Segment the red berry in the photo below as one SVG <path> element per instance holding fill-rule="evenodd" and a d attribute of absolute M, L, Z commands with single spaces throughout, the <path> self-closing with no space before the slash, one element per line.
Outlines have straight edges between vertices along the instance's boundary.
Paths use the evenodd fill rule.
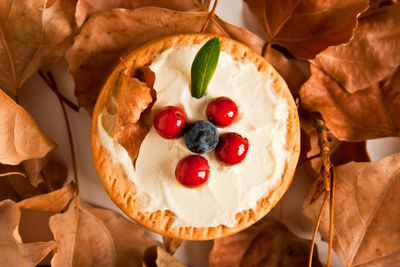
<path fill-rule="evenodd" d="M 231 124 L 236 118 L 238 114 L 238 110 L 237 106 L 234 101 L 227 97 L 218 97 L 208 104 L 207 108 L 206 113 L 207 118 L 218 127 L 225 127 Z"/>
<path fill-rule="evenodd" d="M 186 187 L 193 188 L 197 187 L 201 185 L 207 181 L 209 177 L 209 166 L 207 161 L 204 157 L 196 155 L 190 155 L 180 160 L 175 170 L 175 174 L 176 178 L 180 183 Z"/>
<path fill-rule="evenodd" d="M 167 106 L 160 110 L 158 114 L 154 117 L 154 126 L 159 135 L 167 139 L 171 139 L 179 137 L 183 133 L 183 128 L 186 122 L 186 116 L 184 112 L 180 108 L 172 106 Z"/>
<path fill-rule="evenodd" d="M 249 143 L 247 139 L 243 137 L 236 133 L 232 133 L 230 132 L 220 136 L 220 141 L 215 151 L 216 156 L 218 160 L 228 165 L 234 165 L 240 163 L 244 159 L 247 154 L 249 146 Z"/>

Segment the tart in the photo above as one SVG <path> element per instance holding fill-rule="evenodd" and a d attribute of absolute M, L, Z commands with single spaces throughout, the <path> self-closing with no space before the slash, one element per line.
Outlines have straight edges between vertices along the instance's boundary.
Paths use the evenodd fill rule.
<path fill-rule="evenodd" d="M 221 50 L 217 67 L 208 87 L 206 95 L 199 99 L 191 97 L 190 89 L 190 71 L 193 60 L 200 48 L 216 35 L 204 34 L 184 34 L 153 41 L 127 54 L 114 69 L 104 85 L 96 103 L 93 114 L 91 138 L 94 161 L 99 178 L 110 197 L 125 214 L 147 228 L 162 235 L 189 240 L 209 240 L 233 234 L 252 225 L 268 213 L 278 202 L 289 186 L 293 177 L 300 150 L 300 133 L 297 108 L 285 82 L 266 60 L 244 45 L 228 38 L 219 37 Z M 229 97 L 237 104 L 238 114 L 233 123 L 225 128 L 218 128 L 219 133 L 236 132 L 248 140 L 248 153 L 241 163 L 231 166 L 221 164 L 213 151 L 203 154 L 209 165 L 209 177 L 207 183 L 195 188 L 183 187 L 175 178 L 175 168 L 181 159 L 193 154 L 185 145 L 183 138 L 163 139 L 151 125 L 157 112 L 167 106 L 177 106 L 185 112 L 189 123 L 198 120 L 207 120 L 206 112 L 207 104 L 219 97 Z M 116 130 L 120 105 L 129 105 L 126 117 L 137 121 L 133 124 L 135 134 L 124 137 L 128 144 L 123 145 Z M 143 84 L 134 76 L 145 67 L 155 73 L 155 81 L 145 81 L 148 87 L 153 87 L 152 94 L 142 94 Z M 126 86 L 131 86 L 130 95 L 124 91 Z"/>

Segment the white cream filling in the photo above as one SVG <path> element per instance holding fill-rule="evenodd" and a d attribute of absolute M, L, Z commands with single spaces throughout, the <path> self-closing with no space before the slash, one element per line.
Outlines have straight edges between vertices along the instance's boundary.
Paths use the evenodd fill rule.
<path fill-rule="evenodd" d="M 177 215 L 173 226 L 210 227 L 221 225 L 232 227 L 235 223 L 235 214 L 241 211 L 256 208 L 258 200 L 269 195 L 280 183 L 289 152 L 285 149 L 286 141 L 288 106 L 286 100 L 273 92 L 271 81 L 260 72 L 252 62 L 236 62 L 227 52 L 221 52 L 217 67 L 209 85 L 207 95 L 200 99 L 191 97 L 190 86 L 190 71 L 192 62 L 201 45 L 187 45 L 169 49 L 158 55 L 150 67 L 156 74 L 155 88 L 157 92 L 157 100 L 153 109 L 153 115 L 164 106 L 173 105 L 182 107 L 186 113 L 189 122 L 206 119 L 205 111 L 208 103 L 214 98 L 222 96 L 230 97 L 239 106 L 239 119 L 228 128 L 218 129 L 220 134 L 230 131 L 239 133 L 249 140 L 249 151 L 243 162 L 227 168 L 215 159 L 214 151 L 202 155 L 208 160 L 210 168 L 210 176 L 207 183 L 196 189 L 185 188 L 176 181 L 174 173 L 178 161 L 191 153 L 186 147 L 182 138 L 171 140 L 164 139 L 158 135 L 153 126 L 141 146 L 135 170 L 125 149 L 106 131 L 103 118 L 111 116 L 105 109 L 98 119 L 99 137 L 104 147 L 111 155 L 115 163 L 120 163 L 128 176 L 137 186 L 140 212 L 151 212 L 159 210 L 169 210 Z"/>

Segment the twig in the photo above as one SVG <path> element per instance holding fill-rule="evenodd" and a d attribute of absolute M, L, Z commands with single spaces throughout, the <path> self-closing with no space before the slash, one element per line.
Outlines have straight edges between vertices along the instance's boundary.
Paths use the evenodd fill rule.
<path fill-rule="evenodd" d="M 46 77 L 40 70 L 39 73 L 42 78 L 52 91 L 56 94 L 62 109 L 63 114 L 67 130 L 69 142 L 70 152 L 73 169 L 74 179 L 76 187 L 76 194 L 79 195 L 79 188 L 77 171 L 77 167 L 75 154 L 73 141 L 71 129 L 67 113 L 65 108 L 64 103 L 61 97 L 57 92 L 59 92 L 57 85 L 51 72 L 46 73 L 48 77 Z"/>
<path fill-rule="evenodd" d="M 263 50 L 263 55 L 262 53 L 263 57 L 266 57 L 268 54 L 271 48 L 272 44 L 270 41 L 268 44 L 267 42 L 267 44 Z"/>
<path fill-rule="evenodd" d="M 328 258 L 328 262 L 327 267 L 329 267 L 331 262 L 331 258 L 333 242 L 333 238 L 334 222 L 334 204 L 335 184 L 335 176 L 333 171 L 331 171 L 331 181 L 330 200 L 330 216 L 329 235 L 329 243 Z"/>
<path fill-rule="evenodd" d="M 316 237 L 320 223 L 322 216 L 323 211 L 326 205 L 328 197 L 328 193 L 326 191 L 325 193 L 323 203 L 322 203 L 318 217 L 314 228 L 313 238 L 312 239 L 311 246 L 310 250 L 309 257 L 308 267 L 310 267 L 312 266 L 312 262 L 314 249 L 316 238 Z"/>
<path fill-rule="evenodd" d="M 335 182 L 331 166 L 330 157 L 329 150 L 330 150 L 328 137 L 327 134 L 327 129 L 324 121 L 320 119 L 316 119 L 314 122 L 314 126 L 317 132 L 318 138 L 318 145 L 320 149 L 321 164 L 320 175 L 317 181 L 316 185 L 316 189 L 311 199 L 311 204 L 315 196 L 321 194 L 322 191 L 324 194 L 324 200 L 321 207 L 317 220 L 314 231 L 313 238 L 310 251 L 309 260 L 309 267 L 311 267 L 316 234 L 318 230 L 324 209 L 327 202 L 329 195 L 330 201 L 330 213 L 329 236 L 329 241 L 328 258 L 327 267 L 330 267 L 332 250 L 333 241 L 334 213 L 334 196 Z"/>
<path fill-rule="evenodd" d="M 214 17 L 216 8 L 219 0 L 215 0 L 213 7 L 209 14 L 209 17 L 204 25 L 201 30 L 201 32 L 205 32 L 210 22 Z"/>
<path fill-rule="evenodd" d="M 52 83 L 46 78 L 42 71 L 39 70 L 38 72 L 41 77 L 48 86 L 57 96 L 57 97 L 61 99 L 61 101 L 68 105 L 70 108 L 77 112 L 79 111 L 79 107 L 77 106 L 71 101 L 62 94 L 55 88 L 54 87 Z"/>
<path fill-rule="evenodd" d="M 319 153 L 317 154 L 307 158 L 300 162 L 298 162 L 297 167 L 297 168 L 304 164 L 305 163 L 314 159 L 320 157 L 321 154 Z"/>

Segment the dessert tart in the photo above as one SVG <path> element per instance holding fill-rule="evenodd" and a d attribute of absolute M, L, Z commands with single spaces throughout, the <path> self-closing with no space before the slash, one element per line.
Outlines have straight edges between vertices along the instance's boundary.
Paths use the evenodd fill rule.
<path fill-rule="evenodd" d="M 208 34 L 187 34 L 169 37 L 151 42 L 126 55 L 114 69 L 104 85 L 96 103 L 93 114 L 91 138 L 94 162 L 102 184 L 113 201 L 130 217 L 150 230 L 174 238 L 192 240 L 208 240 L 230 235 L 248 227 L 259 220 L 274 207 L 290 185 L 297 163 L 300 147 L 300 133 L 297 108 L 285 82 L 266 60 L 244 45 L 228 38 L 220 37 L 220 52 L 217 66 L 204 96 L 198 99 L 191 96 L 191 68 L 194 58 L 204 44 L 216 36 Z M 188 149 L 186 131 L 191 132 L 194 124 L 211 129 L 219 134 L 220 143 L 215 150 L 197 156 Z M 183 167 L 182 160 L 191 155 L 196 165 L 208 164 L 207 177 L 200 185 L 182 183 L 178 176 Z M 179 125 L 186 122 L 186 126 L 174 129 L 176 134 L 159 130 L 157 116 L 166 116 L 170 113 L 182 118 L 174 108 L 186 114 Z M 238 142 L 241 152 L 245 149 L 247 154 L 239 159 L 224 155 L 221 143 Z M 212 108 L 224 105 L 237 112 L 231 122 L 218 121 L 218 113 L 213 113 Z M 216 129 L 207 119 L 217 125 Z M 181 130 L 186 132 L 182 138 Z"/>

